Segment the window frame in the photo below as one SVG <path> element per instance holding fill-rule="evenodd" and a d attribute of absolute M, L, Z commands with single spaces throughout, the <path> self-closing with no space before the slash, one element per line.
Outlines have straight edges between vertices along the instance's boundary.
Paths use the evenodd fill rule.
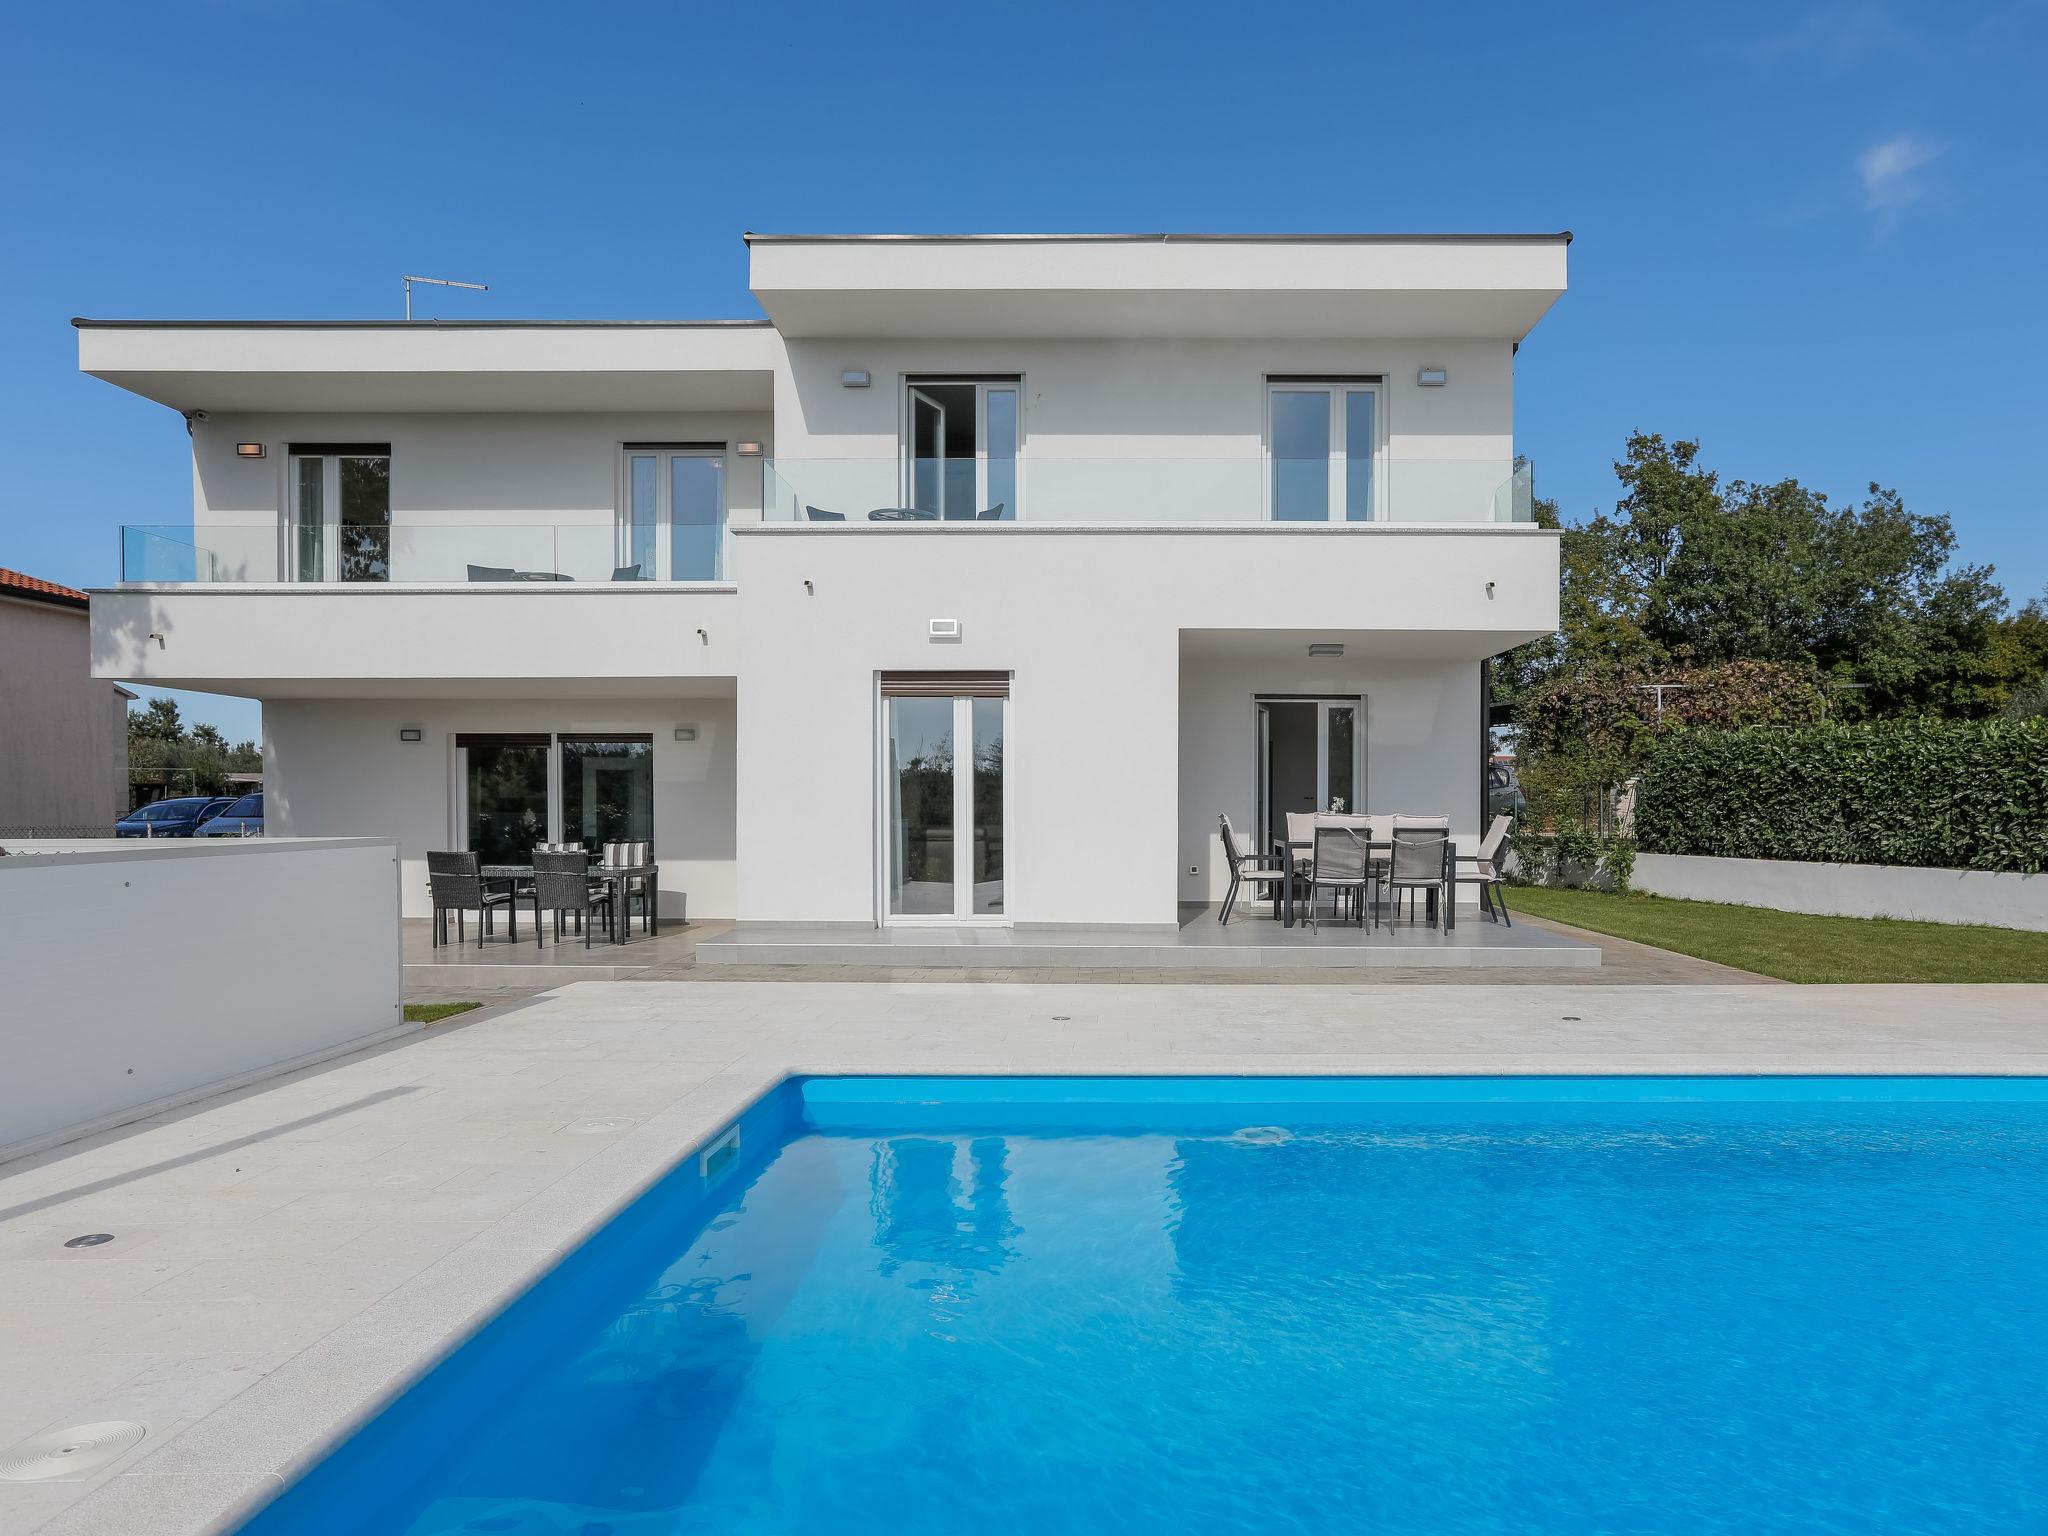
<path fill-rule="evenodd" d="M 1386 380 L 1380 375 L 1267 375 L 1264 381 L 1262 508 L 1265 522 L 1277 521 L 1274 500 L 1274 398 L 1278 393 L 1325 394 L 1329 401 L 1329 488 L 1323 523 L 1336 524 L 1354 521 L 1387 522 L 1386 498 L 1388 425 Z M 1356 392 L 1373 396 L 1373 440 L 1365 457 L 1371 472 L 1369 517 L 1354 520 L 1343 514 L 1348 497 L 1350 466 L 1355 458 L 1348 437 L 1346 397 Z"/>
<path fill-rule="evenodd" d="M 975 497 L 974 514 L 991 505 L 989 470 L 988 400 L 991 390 L 1013 393 L 1015 400 L 1015 446 L 1010 460 L 1014 485 L 1004 521 L 1021 521 L 1025 499 L 1026 452 L 1025 381 L 1022 373 L 984 372 L 904 373 L 899 380 L 899 504 L 906 507 L 915 505 L 915 394 L 934 386 L 974 387 Z"/>

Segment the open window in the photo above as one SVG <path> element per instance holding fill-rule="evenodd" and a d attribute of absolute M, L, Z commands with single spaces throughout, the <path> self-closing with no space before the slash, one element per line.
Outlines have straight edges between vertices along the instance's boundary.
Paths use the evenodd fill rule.
<path fill-rule="evenodd" d="M 1010 376 L 973 379 L 912 377 L 906 383 L 905 433 L 905 504 L 930 517 L 948 520 L 1015 520 L 1019 515 L 1020 379 Z"/>
<path fill-rule="evenodd" d="M 389 444 L 292 443 L 289 447 L 290 472 L 286 570 L 292 580 L 303 582 L 384 582 L 391 579 L 391 457 Z"/>

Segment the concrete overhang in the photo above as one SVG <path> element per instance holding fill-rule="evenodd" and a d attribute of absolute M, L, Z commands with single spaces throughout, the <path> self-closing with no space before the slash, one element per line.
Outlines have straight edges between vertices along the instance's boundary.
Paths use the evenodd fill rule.
<path fill-rule="evenodd" d="M 77 318 L 80 370 L 179 411 L 666 411 L 771 409 L 779 340 L 767 322 L 335 322 L 113 321 Z"/>
<path fill-rule="evenodd" d="M 1521 340 L 1565 290 L 1569 233 L 1496 235 L 1166 235 L 835 236 L 749 234 L 750 285 L 770 319 L 785 337 L 1413 337 Z"/>

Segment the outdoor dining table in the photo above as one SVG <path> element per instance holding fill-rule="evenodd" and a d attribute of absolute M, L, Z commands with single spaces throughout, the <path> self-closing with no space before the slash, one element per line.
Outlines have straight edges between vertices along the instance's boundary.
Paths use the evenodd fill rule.
<path fill-rule="evenodd" d="M 1297 852 L 1313 852 L 1312 840 L 1275 839 L 1273 845 L 1290 877 L 1283 882 L 1283 927 L 1294 926 L 1294 873 Z M 1391 861 L 1394 846 L 1392 841 L 1366 841 L 1369 863 L 1387 863 Z M 1439 902 L 1436 891 L 1431 891 L 1429 897 L 1431 907 L 1441 905 L 1445 932 L 1455 929 L 1455 899 L 1444 899 Z"/>
<path fill-rule="evenodd" d="M 626 866 L 604 864 L 593 860 L 589 872 L 590 877 L 605 882 L 611 892 L 613 904 L 612 944 L 625 943 L 629 920 L 625 898 L 627 884 L 635 878 L 644 877 L 649 881 L 650 896 L 646 908 L 649 935 L 659 936 L 658 898 L 651 894 L 658 889 L 658 863 Z M 515 889 L 520 882 L 533 880 L 534 870 L 530 864 L 485 864 L 480 867 L 480 877 L 487 884 L 504 884 Z M 508 937 L 516 941 L 516 899 L 508 904 Z"/>

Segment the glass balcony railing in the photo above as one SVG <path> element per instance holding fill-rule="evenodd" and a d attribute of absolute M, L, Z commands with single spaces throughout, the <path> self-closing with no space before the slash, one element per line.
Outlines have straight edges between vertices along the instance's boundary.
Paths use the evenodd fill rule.
<path fill-rule="evenodd" d="M 876 523 L 1025 520 L 1058 524 L 1120 523 L 1375 522 L 1450 524 L 1524 523 L 1533 521 L 1533 471 L 1528 462 L 1494 458 L 1277 458 L 1261 455 L 1078 457 L 1032 451 L 1021 458 L 966 458 L 906 461 L 895 457 L 764 460 L 762 513 L 768 521 Z"/>
<path fill-rule="evenodd" d="M 724 525 L 624 524 L 608 521 L 565 524 L 334 525 L 292 528 L 272 522 L 245 525 L 206 523 L 196 526 L 126 526 L 121 531 L 121 579 L 126 582 L 233 583 L 433 584 L 662 581 L 714 582 L 726 579 L 728 534 Z"/>

